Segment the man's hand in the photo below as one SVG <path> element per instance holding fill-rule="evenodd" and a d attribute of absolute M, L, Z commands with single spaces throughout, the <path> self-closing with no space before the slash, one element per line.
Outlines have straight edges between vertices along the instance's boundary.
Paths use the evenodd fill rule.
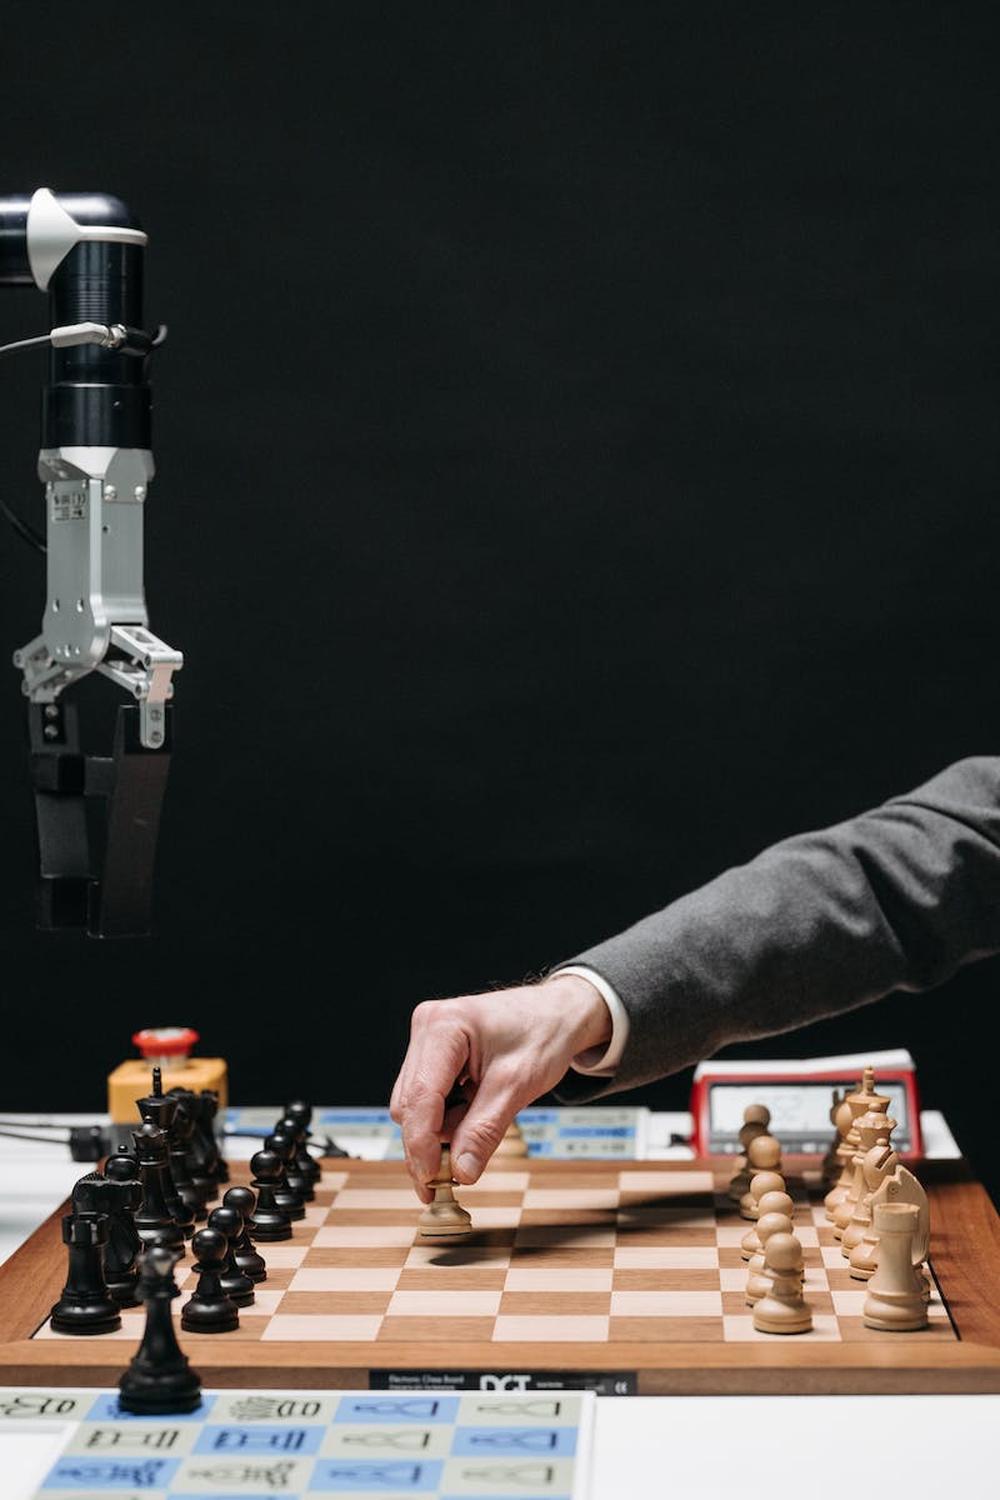
<path fill-rule="evenodd" d="M 420 1004 L 413 1013 L 409 1048 L 390 1100 L 391 1117 L 401 1125 L 407 1165 L 422 1201 L 430 1202 L 434 1194 L 426 1185 L 439 1169 L 441 1140 L 450 1140 L 453 1172 L 458 1183 L 475 1183 L 517 1111 L 556 1085 L 578 1053 L 610 1041 L 612 1027 L 607 1005 L 598 991 L 582 976 L 557 974 L 540 984 Z M 445 1109 L 445 1099 L 459 1082 L 465 1104 Z"/>

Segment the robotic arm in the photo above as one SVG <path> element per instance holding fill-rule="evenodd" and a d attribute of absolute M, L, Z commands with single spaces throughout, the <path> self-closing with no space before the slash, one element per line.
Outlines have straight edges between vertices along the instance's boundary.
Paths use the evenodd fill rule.
<path fill-rule="evenodd" d="M 171 677 L 184 664 L 182 655 L 149 631 L 143 583 L 143 520 L 152 477 L 150 357 L 165 331 L 155 337 L 142 330 L 143 257 L 148 237 L 123 201 L 104 194 L 60 194 L 42 188 L 30 196 L 0 197 L 0 286 L 32 286 L 49 293 L 50 333 L 3 348 L 0 354 L 47 344 L 50 349 L 38 469 L 46 494 L 47 595 L 40 634 L 14 654 L 28 708 L 41 863 L 40 926 L 87 926 L 94 935 L 148 931 L 153 857 L 169 758 Z M 113 756 L 109 760 L 81 754 L 75 711 L 60 701 L 64 691 L 95 670 L 119 684 L 135 702 L 131 709 L 120 709 Z M 91 838 L 92 809 L 98 797 L 107 803 L 103 837 Z"/>

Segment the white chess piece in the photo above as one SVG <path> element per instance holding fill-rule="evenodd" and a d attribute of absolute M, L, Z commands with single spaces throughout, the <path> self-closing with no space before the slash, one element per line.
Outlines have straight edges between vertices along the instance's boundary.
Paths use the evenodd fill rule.
<path fill-rule="evenodd" d="M 421 1233 L 426 1238 L 457 1238 L 470 1234 L 472 1230 L 471 1215 L 455 1200 L 449 1148 L 444 1144 L 441 1153 L 441 1162 L 438 1174 L 429 1184 L 434 1190 L 434 1201 L 425 1207 L 417 1222 Z"/>
<path fill-rule="evenodd" d="M 777 1213 L 786 1215 L 791 1222 L 793 1211 L 793 1202 L 789 1194 L 782 1190 L 772 1190 L 763 1193 L 758 1202 L 758 1218 L 742 1238 L 741 1245 L 741 1258 L 747 1261 L 761 1252 L 762 1246 L 759 1235 L 759 1218 L 768 1213 Z"/>
<path fill-rule="evenodd" d="M 783 1334 L 805 1333 L 813 1327 L 812 1312 L 804 1297 L 802 1287 L 804 1260 L 801 1244 L 793 1234 L 779 1232 L 771 1235 L 766 1244 L 764 1274 L 770 1278 L 771 1286 L 765 1295 L 753 1306 L 753 1328 L 760 1332 Z"/>
<path fill-rule="evenodd" d="M 496 1158 L 507 1159 L 525 1158 L 530 1154 L 520 1127 L 515 1117 L 509 1124 L 494 1154 Z"/>
<path fill-rule="evenodd" d="M 767 1107 L 759 1104 L 751 1104 L 744 1109 L 743 1124 L 739 1132 L 739 1139 L 743 1154 L 738 1158 L 737 1169 L 730 1182 L 727 1192 L 730 1199 L 738 1203 L 749 1187 L 752 1174 L 746 1153 L 752 1140 L 758 1136 L 767 1133 L 770 1122 L 770 1112 Z"/>
<path fill-rule="evenodd" d="M 919 1229 L 919 1209 L 915 1204 L 882 1202 L 873 1206 L 874 1227 L 879 1239 L 878 1264 L 869 1281 L 863 1312 L 864 1326 L 885 1331 L 914 1331 L 927 1326 L 928 1317 L 923 1284 L 913 1265 L 913 1243 Z"/>
<path fill-rule="evenodd" d="M 833 1221 L 835 1209 L 850 1190 L 854 1177 L 854 1158 L 860 1142 L 855 1123 L 861 1115 L 871 1110 L 884 1111 L 890 1103 L 888 1096 L 878 1095 L 875 1091 L 875 1077 L 871 1067 L 867 1067 L 856 1090 L 847 1096 L 844 1102 L 851 1116 L 851 1123 L 844 1138 L 836 1148 L 836 1154 L 843 1166 L 839 1179 L 826 1195 L 824 1201 L 827 1219 Z"/>
<path fill-rule="evenodd" d="M 762 1249 L 750 1257 L 745 1294 L 748 1305 L 752 1306 L 772 1289 L 772 1279 L 766 1270 L 766 1245 L 771 1236 L 777 1233 L 792 1234 L 792 1220 L 786 1213 L 778 1211 L 762 1212 L 756 1224 L 756 1230 Z"/>
<path fill-rule="evenodd" d="M 858 1140 L 853 1161 L 853 1173 L 848 1191 L 834 1207 L 831 1216 L 834 1227 L 834 1235 L 838 1240 L 842 1238 L 851 1220 L 858 1202 L 864 1190 L 864 1155 L 875 1145 L 888 1143 L 891 1132 L 897 1123 L 881 1111 L 872 1110 L 855 1119 L 853 1132 Z"/>
<path fill-rule="evenodd" d="M 758 1212 L 757 1203 L 763 1191 L 784 1190 L 785 1184 L 781 1172 L 781 1150 L 779 1142 L 772 1135 L 762 1134 L 750 1141 L 747 1152 L 748 1164 L 751 1175 L 750 1187 L 740 1200 L 739 1211 L 742 1217 L 755 1220 Z M 755 1192 L 754 1185 L 757 1179 L 766 1176 L 770 1180 Z"/>

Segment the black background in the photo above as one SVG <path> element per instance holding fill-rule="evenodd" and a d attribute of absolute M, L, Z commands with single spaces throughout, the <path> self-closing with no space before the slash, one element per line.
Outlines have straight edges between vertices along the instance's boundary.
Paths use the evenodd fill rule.
<path fill-rule="evenodd" d="M 459 6 L 314 5 L 207 8 L 173 2 L 165 14 L 129 6 L 6 5 L 0 126 L 5 190 L 98 188 L 122 194 L 150 231 L 147 315 L 172 329 L 155 367 L 157 476 L 146 515 L 151 626 L 187 654 L 176 695 L 177 748 L 162 837 L 156 939 L 110 946 L 31 934 L 32 833 L 17 674 L 9 668 L 0 719 L 5 1108 L 101 1108 L 105 1078 L 139 1024 L 192 1023 L 229 1062 L 240 1101 L 378 1102 L 387 1096 L 417 999 L 520 980 L 796 830 L 833 821 L 904 789 L 965 754 L 995 752 L 1000 718 L 997 678 L 997 114 L 989 7 Z M 993 1172 L 997 963 L 987 962 L 925 997 L 906 996 L 755 1048 L 758 1055 L 908 1045 L 918 1058 L 926 1101 L 943 1107 L 982 1172 Z M 0 493 L 37 521 L 37 364 L 4 364 Z M 12 535 L 0 539 L 0 638 L 5 652 L 36 634 L 44 595 L 42 562 Z M 5 295 L 0 332 L 10 339 L 45 329 L 46 301 L 31 290 Z M 677 1107 L 687 1095 L 684 1076 L 643 1092 L 645 1102 Z"/>

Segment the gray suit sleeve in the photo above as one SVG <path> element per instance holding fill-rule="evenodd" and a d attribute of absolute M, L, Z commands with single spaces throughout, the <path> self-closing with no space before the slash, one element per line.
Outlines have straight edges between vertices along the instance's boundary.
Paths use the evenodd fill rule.
<path fill-rule="evenodd" d="M 587 964 L 615 987 L 629 1015 L 630 1031 L 622 1061 L 613 1080 L 569 1074 L 557 1092 L 566 1099 L 582 1099 L 646 1083 L 709 1056 L 726 1044 L 775 1034 L 865 1004 L 898 989 L 918 991 L 941 983 L 964 963 L 1000 951 L 1000 758 L 978 757 L 956 763 L 919 788 L 837 826 L 791 838 L 567 962 Z"/>

